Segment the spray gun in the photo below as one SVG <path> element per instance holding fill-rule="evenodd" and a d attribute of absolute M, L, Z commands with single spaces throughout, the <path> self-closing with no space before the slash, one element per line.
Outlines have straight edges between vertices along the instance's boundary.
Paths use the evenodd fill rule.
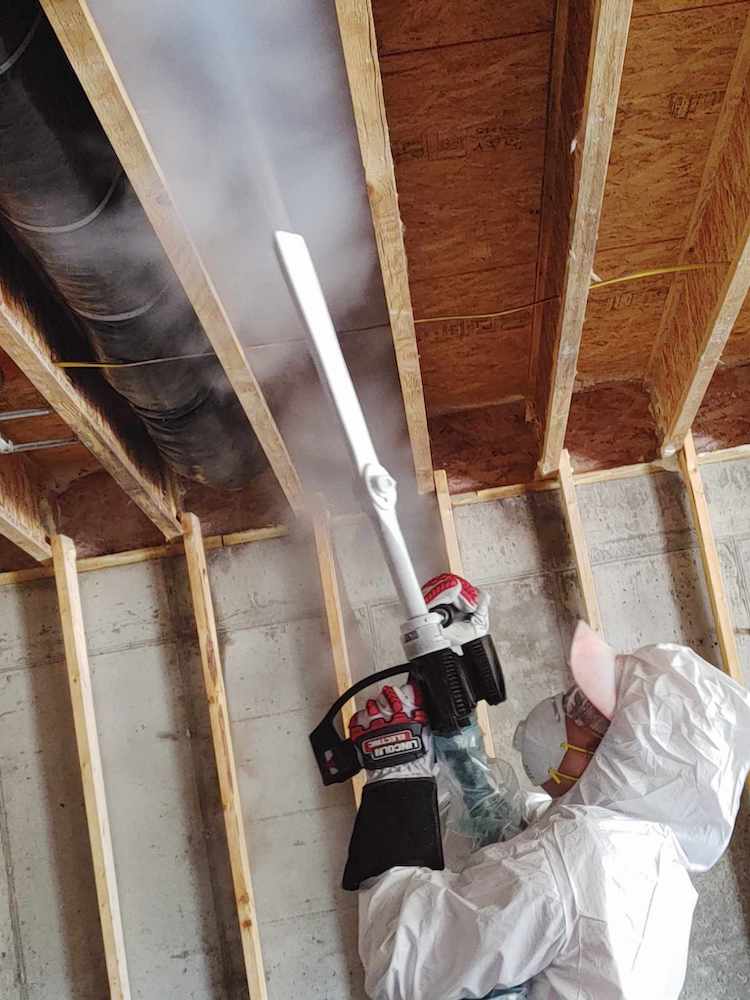
<path fill-rule="evenodd" d="M 397 483 L 378 460 L 305 240 L 298 234 L 278 232 L 274 235 L 278 257 L 291 293 L 309 335 L 311 352 L 320 378 L 336 410 L 369 513 L 381 542 L 388 566 L 407 617 L 401 628 L 401 640 L 407 662 L 369 675 L 342 694 L 309 737 L 325 785 L 352 779 L 362 768 L 371 769 L 405 763 L 423 753 L 419 724 L 400 723 L 382 728 L 371 744 L 358 745 L 340 736 L 333 722 L 345 704 L 361 690 L 393 676 L 409 673 L 422 689 L 427 717 L 434 732 L 450 736 L 466 726 L 477 703 L 483 699 L 493 706 L 506 700 L 503 675 L 492 638 L 488 635 L 463 644 L 460 654 L 453 649 L 443 629 L 449 625 L 455 610 L 446 606 L 428 612 L 396 515 Z"/>

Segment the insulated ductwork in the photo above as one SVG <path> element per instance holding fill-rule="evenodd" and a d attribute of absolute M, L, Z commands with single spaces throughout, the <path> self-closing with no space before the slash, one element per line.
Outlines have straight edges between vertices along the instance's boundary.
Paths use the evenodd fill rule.
<path fill-rule="evenodd" d="M 123 170 L 37 0 L 2 0 L 0 7 L 0 208 L 5 226 L 32 257 L 82 327 L 99 361 L 132 362 L 159 358 L 211 353 L 210 344 Z M 102 369 L 108 381 L 132 406 L 167 462 L 180 474 L 216 487 L 239 488 L 266 467 L 266 461 L 240 405 L 216 357 L 200 358 L 141 367 Z"/>

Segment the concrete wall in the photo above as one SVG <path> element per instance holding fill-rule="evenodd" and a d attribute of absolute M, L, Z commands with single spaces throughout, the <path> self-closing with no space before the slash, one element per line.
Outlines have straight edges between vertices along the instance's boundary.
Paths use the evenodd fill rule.
<path fill-rule="evenodd" d="M 81 580 L 133 992 L 138 1000 L 234 1000 L 242 996 L 242 967 L 184 564 L 176 559 L 82 575 Z M 308 749 L 307 734 L 336 694 L 310 538 L 302 536 L 212 552 L 209 557 L 271 999 L 298 995 L 336 1000 L 364 997 L 356 949 L 355 900 L 337 887 L 353 814 L 349 788 L 322 789 Z M 53 584 L 46 581 L 0 591 L 0 997 L 10 1000 L 101 1000 L 106 986 Z M 492 712 L 499 751 L 510 758 L 509 742 L 516 720 L 539 699 L 567 682 L 564 656 L 579 595 L 555 492 L 455 511 L 467 574 L 493 593 L 493 629 L 507 675 L 510 701 Z M 623 650 L 656 640 L 682 639 L 715 661 L 715 638 L 679 479 L 666 475 L 580 488 L 579 496 L 608 637 Z M 700 882 L 701 893 L 685 999 L 741 1000 L 750 981 L 750 823 L 744 814 L 728 857 Z M 337 524 L 336 541 L 349 606 L 350 638 L 356 675 L 397 661 L 400 612 L 368 523 L 351 518 Z M 750 633 L 750 462 L 705 466 L 704 475 L 743 653 Z M 407 528 L 418 550 L 420 575 L 440 568 L 443 558 L 434 519 L 414 513 Z"/>

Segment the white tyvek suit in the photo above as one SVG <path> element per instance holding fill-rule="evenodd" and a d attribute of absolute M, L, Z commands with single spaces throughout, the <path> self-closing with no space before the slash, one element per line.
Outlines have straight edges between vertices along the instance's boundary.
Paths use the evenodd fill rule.
<path fill-rule="evenodd" d="M 617 706 L 609 730 L 580 781 L 535 823 L 511 841 L 481 849 L 461 874 L 412 868 L 392 868 L 360 893 L 360 953 L 366 972 L 366 989 L 373 1000 L 454 1000 L 483 997 L 491 991 L 532 980 L 531 1000 L 676 1000 L 683 986 L 695 895 L 688 873 L 708 870 L 727 848 L 750 763 L 750 695 L 688 648 L 661 644 L 618 659 Z"/>

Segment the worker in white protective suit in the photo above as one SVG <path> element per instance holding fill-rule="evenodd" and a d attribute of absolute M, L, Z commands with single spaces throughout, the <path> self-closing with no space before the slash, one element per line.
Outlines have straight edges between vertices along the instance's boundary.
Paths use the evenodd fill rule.
<path fill-rule="evenodd" d="M 350 847 L 345 884 L 360 887 L 360 954 L 366 971 L 366 990 L 373 1000 L 464 1000 L 505 995 L 542 1000 L 677 1000 L 683 985 L 696 894 L 688 873 L 706 871 L 718 861 L 729 843 L 750 763 L 750 695 L 739 685 L 685 647 L 665 643 L 620 656 L 581 623 L 573 640 L 570 663 L 578 688 L 541 703 L 520 726 L 515 739 L 528 774 L 551 794 L 546 810 L 515 837 L 479 849 L 460 872 L 442 870 L 434 742 L 424 726 L 425 755 L 410 763 L 369 774 Z M 397 718 L 425 722 L 416 690 L 407 685 L 387 692 L 353 718 L 353 733 L 361 735 Z"/>

